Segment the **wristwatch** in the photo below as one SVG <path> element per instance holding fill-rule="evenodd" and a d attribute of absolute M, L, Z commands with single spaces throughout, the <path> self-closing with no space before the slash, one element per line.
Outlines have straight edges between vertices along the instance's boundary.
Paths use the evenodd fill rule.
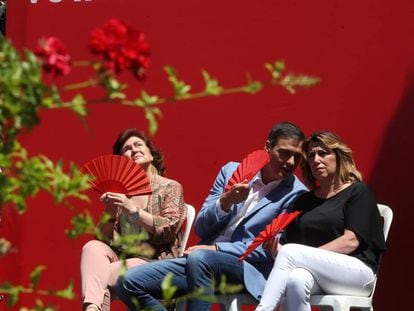
<path fill-rule="evenodd" d="M 140 216 L 139 212 L 137 211 L 134 212 L 129 214 L 128 217 L 131 221 L 136 222 L 139 220 Z"/>

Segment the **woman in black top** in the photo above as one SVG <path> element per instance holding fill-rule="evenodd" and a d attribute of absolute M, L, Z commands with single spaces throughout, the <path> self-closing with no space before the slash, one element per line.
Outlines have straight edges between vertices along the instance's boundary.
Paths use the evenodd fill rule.
<path fill-rule="evenodd" d="M 377 207 L 375 197 L 367 185 L 361 182 L 362 178 L 355 166 L 350 148 L 345 145 L 336 134 L 328 132 L 317 132 L 310 136 L 303 145 L 304 156 L 305 160 L 302 164 L 302 173 L 306 184 L 312 191 L 300 196 L 294 204 L 293 209 L 302 212 L 282 235 L 280 245 L 276 238 L 263 246 L 277 256 L 271 273 L 266 284 L 260 303 L 256 310 L 261 311 L 265 310 L 274 311 L 281 303 L 283 311 L 311 311 L 310 296 L 316 293 L 369 296 L 372 290 L 381 254 L 385 249 L 385 243 L 380 216 Z"/>

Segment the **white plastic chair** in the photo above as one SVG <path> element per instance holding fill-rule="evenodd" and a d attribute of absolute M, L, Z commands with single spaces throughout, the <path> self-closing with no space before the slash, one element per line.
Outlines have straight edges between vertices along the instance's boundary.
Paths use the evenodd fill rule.
<path fill-rule="evenodd" d="M 194 221 L 195 217 L 196 214 L 195 209 L 192 205 L 186 204 L 187 210 L 187 214 L 186 223 L 183 236 L 182 243 L 179 253 L 179 256 L 183 256 L 185 250 L 188 242 L 189 236 L 191 232 L 192 225 Z M 184 311 L 185 309 L 185 302 L 180 302 L 182 303 L 178 303 L 176 307 L 176 311 Z"/>
<path fill-rule="evenodd" d="M 186 248 L 186 247 L 194 220 L 195 216 L 195 209 L 192 205 L 186 204 L 187 210 L 186 224 L 185 227 L 183 236 L 182 243 L 179 253 L 179 256 L 182 256 Z"/>
<path fill-rule="evenodd" d="M 362 310 L 367 310 L 374 311 L 372 304 L 373 297 L 377 280 L 375 280 L 374 286 L 371 295 L 368 297 L 351 296 L 339 295 L 315 295 L 311 296 L 311 306 L 318 306 L 322 307 L 326 306 L 330 307 L 335 311 L 349 311 L 351 307 L 358 308 Z M 393 217 L 393 213 L 390 207 L 382 204 L 378 204 L 378 208 L 381 216 L 382 216 L 384 221 L 383 230 L 385 239 L 387 239 Z"/>
<path fill-rule="evenodd" d="M 377 279 L 375 282 L 374 287 L 370 296 L 368 297 L 337 295 L 311 295 L 311 305 L 314 306 L 320 307 L 321 310 L 326 310 L 327 308 L 331 308 L 335 311 L 349 311 L 351 307 L 359 308 L 362 310 L 368 310 L 373 311 L 372 302 Z M 242 305 L 257 305 L 258 303 L 250 294 L 233 294 L 231 295 L 220 295 L 216 296 L 217 300 L 221 310 L 238 311 L 242 311 Z M 384 221 L 383 230 L 385 239 L 387 239 L 393 217 L 393 213 L 390 207 L 382 204 L 377 204 L 378 210 Z"/>

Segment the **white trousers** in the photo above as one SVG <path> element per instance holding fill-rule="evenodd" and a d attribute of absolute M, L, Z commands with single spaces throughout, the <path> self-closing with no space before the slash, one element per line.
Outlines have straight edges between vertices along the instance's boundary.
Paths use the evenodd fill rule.
<path fill-rule="evenodd" d="M 260 302 L 255 311 L 274 311 L 281 304 L 281 311 L 311 311 L 310 300 L 311 294 L 340 294 L 344 295 L 369 296 L 373 288 L 374 282 L 376 277 L 371 268 L 357 258 L 347 255 L 312 247 L 296 244 L 286 244 L 281 247 L 275 260 L 273 268 L 268 279 Z"/>

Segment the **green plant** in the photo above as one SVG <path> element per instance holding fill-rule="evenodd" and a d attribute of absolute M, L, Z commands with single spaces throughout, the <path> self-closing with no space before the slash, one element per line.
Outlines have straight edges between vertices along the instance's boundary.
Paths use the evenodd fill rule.
<path fill-rule="evenodd" d="M 71 229 L 66 229 L 67 236 L 74 238 L 82 234 L 99 234 L 93 219 L 88 210 L 81 212 L 75 211 L 70 203 L 72 199 L 88 202 L 89 199 L 85 192 L 89 188 L 88 177 L 81 174 L 75 163 L 66 163 L 63 159 L 56 162 L 51 161 L 46 155 L 31 155 L 19 141 L 19 134 L 30 133 L 31 129 L 39 124 L 39 112 L 44 109 L 69 109 L 82 119 L 88 114 L 88 106 L 97 103 L 112 103 L 137 107 L 144 115 L 148 122 L 148 132 L 153 135 L 157 132 L 159 119 L 162 114 L 161 105 L 171 102 L 197 99 L 212 96 L 220 96 L 238 93 L 256 94 L 265 88 L 279 86 L 294 94 L 300 87 L 311 87 L 319 83 L 319 78 L 305 75 L 297 75 L 287 72 L 283 60 L 264 64 L 270 78 L 265 81 L 254 80 L 248 73 L 245 84 L 237 86 L 225 87 L 205 69 L 200 72 L 205 85 L 202 90 L 194 91 L 191 85 L 184 81 L 172 66 L 164 66 L 166 77 L 171 84 L 173 92 L 166 96 L 151 94 L 141 87 L 137 98 L 128 98 L 126 91 L 129 86 L 118 80 L 118 74 L 124 70 L 129 70 L 137 79 L 137 83 L 145 77 L 145 71 L 148 67 L 150 52 L 142 33 L 133 30 L 118 20 L 112 20 L 107 24 L 92 31 L 91 52 L 100 56 L 99 60 L 72 61 L 62 42 L 56 38 L 48 38 L 41 41 L 41 47 L 34 53 L 28 50 L 21 52 L 15 49 L 7 39 L 0 37 L 0 131 L 2 138 L 0 149 L 0 207 L 15 208 L 22 214 L 27 210 L 27 198 L 36 196 L 40 191 L 45 191 L 53 197 L 56 204 L 64 205 L 74 212 Z M 30 285 L 26 286 L 6 282 L 0 285 L 0 292 L 9 294 L 8 306 L 12 306 L 18 301 L 20 294 L 49 295 L 70 299 L 74 297 L 72 282 L 64 290 L 40 290 L 37 286 L 41 274 L 45 267 L 39 264 L 32 272 Z M 134 41 L 132 37 L 119 38 L 119 43 L 129 50 L 128 55 L 108 53 L 108 48 L 105 44 L 108 33 L 121 27 L 127 28 L 139 41 Z M 49 82 L 56 78 L 67 75 L 78 67 L 91 66 L 94 74 L 77 83 L 59 86 Z M 82 92 L 87 88 L 100 88 L 104 95 L 99 98 L 86 98 Z M 5 255 L 13 248 L 7 240 L 0 238 L 0 255 Z M 170 301 L 174 289 L 166 278 L 165 285 L 165 301 Z M 39 298 L 33 310 L 53 310 L 53 306 L 45 305 Z M 123 245 L 134 245 L 135 241 L 144 237 L 124 237 Z M 192 293 L 191 295 L 202 295 L 202 293 Z M 229 287 L 221 285 L 223 290 Z M 147 251 L 139 248 L 138 252 Z M 99 221 L 106 222 L 105 217 Z M 131 251 L 127 246 L 126 252 Z"/>

